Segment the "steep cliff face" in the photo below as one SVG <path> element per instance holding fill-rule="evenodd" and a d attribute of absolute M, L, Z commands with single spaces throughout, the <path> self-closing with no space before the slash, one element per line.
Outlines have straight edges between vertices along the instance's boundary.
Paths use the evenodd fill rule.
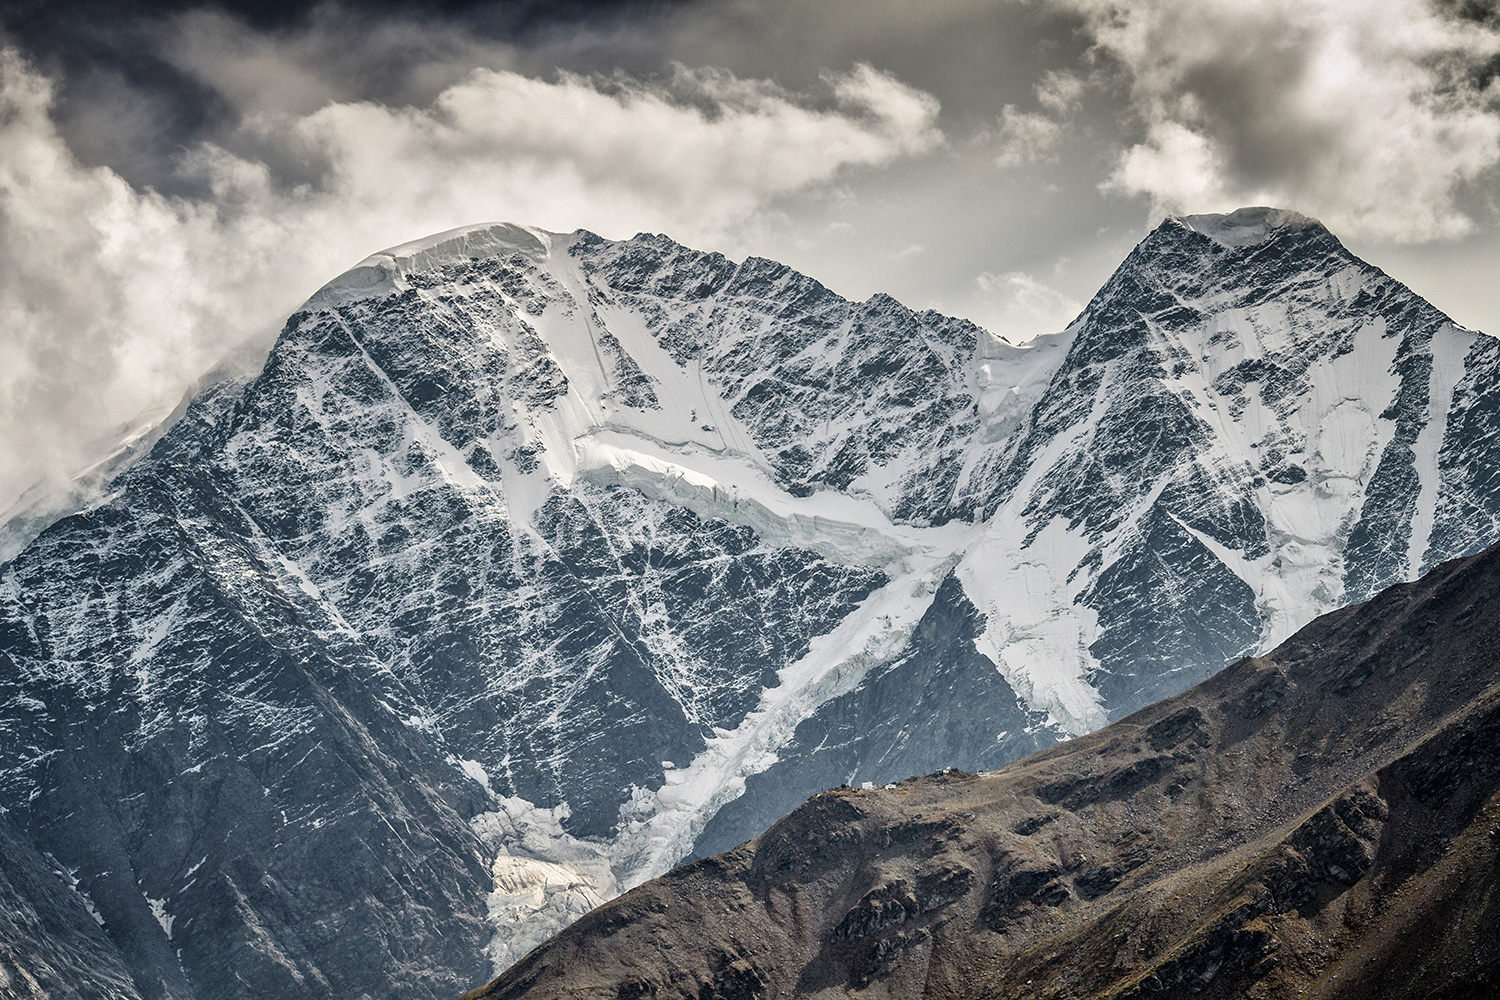
<path fill-rule="evenodd" d="M 1494 536 L 1500 484 L 1485 472 L 1500 408 L 1496 341 L 1461 329 L 1300 215 L 1250 211 L 1166 221 L 1141 244 L 1068 331 L 1016 348 L 967 323 L 877 297 L 855 304 L 776 263 L 695 252 L 656 235 L 620 242 L 506 226 L 471 227 L 380 253 L 324 288 L 291 319 L 259 373 L 215 382 L 87 510 L 54 523 L 0 568 L 0 801 L 32 846 L 55 857 L 59 893 L 86 893 L 143 996 L 440 996 L 472 985 L 593 905 L 685 858 L 742 842 L 814 792 L 839 783 L 885 782 L 946 765 L 990 769 L 1190 685 L 1241 652 L 1266 648 L 1314 615 Z"/>
<path fill-rule="evenodd" d="M 854 993 L 871 997 L 1080 997 L 1367 998 L 1488 997 L 1500 988 L 1500 675 L 1493 653 L 1500 631 L 1500 547 L 1384 592 L 1367 604 L 1320 618 L 1265 657 L 1244 659 L 1205 683 L 1092 734 L 981 776 L 951 770 L 867 791 L 844 787 L 818 795 L 745 846 L 677 869 L 599 908 L 469 998 L 753 998 Z"/>
<path fill-rule="evenodd" d="M 719 812 L 698 843 L 698 856 L 727 849 L 833 779 L 879 783 L 945 763 L 976 769 L 994 767 L 1062 733 L 1082 733 L 1201 680 L 1237 655 L 1269 648 L 1316 615 L 1496 539 L 1491 422 L 1500 411 L 1500 341 L 1454 327 L 1440 312 L 1349 252 L 1320 224 L 1294 213 L 1252 208 L 1228 215 L 1168 219 L 1137 247 L 1063 335 L 1029 377 L 981 362 L 990 380 L 975 398 L 980 417 L 1010 379 L 1025 417 L 995 420 L 980 436 L 1000 474 L 963 480 L 958 492 L 986 490 L 955 572 L 963 590 L 946 592 L 939 613 L 949 621 L 941 671 L 954 692 L 934 703 L 911 672 L 919 642 L 802 722 L 771 768 L 747 778 L 745 794 Z M 980 693 L 995 680 L 990 664 L 1021 698 L 1022 713 L 1001 711 L 1002 697 Z M 894 765 L 893 743 L 920 749 L 909 770 Z M 975 716 L 986 719 L 990 740 L 964 729 Z"/>
<path fill-rule="evenodd" d="M 0 996 L 30 1000 L 101 998 L 139 1000 L 140 995 L 117 950 L 99 924 L 101 918 L 86 895 L 69 890 L 73 877 L 54 860 L 38 852 L 4 814 L 0 816 Z"/>
<path fill-rule="evenodd" d="M 1036 406 L 996 495 L 1001 511 L 961 574 L 988 622 L 987 639 L 1016 676 L 1030 680 L 1032 702 L 1057 701 L 1054 710 L 1090 726 L 1185 687 L 1182 674 L 1275 643 L 1322 610 L 1367 598 L 1374 590 L 1490 540 L 1488 514 L 1465 526 L 1460 510 L 1491 511 L 1474 479 L 1490 444 L 1464 414 L 1496 412 L 1496 387 L 1485 376 L 1497 355 L 1495 339 L 1456 329 L 1442 314 L 1382 273 L 1355 258 L 1321 225 L 1291 213 L 1246 209 L 1232 215 L 1168 220 L 1136 248 L 1073 325 L 1070 352 Z M 985 567 L 1032 563 L 1027 591 L 1052 590 L 1031 622 L 1004 607 L 1014 599 Z M 1035 660 L 1073 666 L 1042 681 Z"/>
<path fill-rule="evenodd" d="M 60 521 L 6 569 L 4 647 L 7 766 L 3 795 L 36 844 L 49 853 L 76 893 L 88 901 L 142 996 L 388 996 L 398 968 L 415 996 L 443 996 L 481 972 L 488 930 L 474 904 L 491 886 L 481 847 L 464 820 L 484 799 L 431 740 L 399 717 L 415 700 L 329 607 L 315 600 L 223 481 L 223 468 L 202 460 L 191 434 L 216 435 L 212 417 L 233 393 L 204 399 L 152 459 L 132 472 L 103 507 Z"/>

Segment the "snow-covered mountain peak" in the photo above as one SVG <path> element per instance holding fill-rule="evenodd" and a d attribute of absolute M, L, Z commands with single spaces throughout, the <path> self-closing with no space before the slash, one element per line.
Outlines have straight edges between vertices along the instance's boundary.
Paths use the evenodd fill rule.
<path fill-rule="evenodd" d="M 308 300 L 303 309 L 327 308 L 362 299 L 376 298 L 403 290 L 406 275 L 432 271 L 449 264 L 465 263 L 518 253 L 538 264 L 547 259 L 556 240 L 568 238 L 540 229 L 508 223 L 485 223 L 456 228 L 383 250 L 370 256 L 326 284 Z"/>
<path fill-rule="evenodd" d="M 1241 208 L 1229 213 L 1216 213 L 1176 216 L 1169 220 L 1208 237 L 1227 247 L 1239 247 L 1263 244 L 1279 231 L 1295 231 L 1315 227 L 1322 228 L 1318 221 L 1295 211 L 1259 206 Z"/>
<path fill-rule="evenodd" d="M 1311 356 L 1347 349 L 1343 338 L 1331 332 L 1352 322 L 1354 329 L 1371 315 L 1411 306 L 1433 321 L 1448 322 L 1445 317 L 1376 268 L 1352 254 L 1320 222 L 1291 210 L 1250 206 L 1230 213 L 1167 217 L 1136 246 L 1078 317 L 1073 361 L 1095 365 L 1147 347 L 1164 363 L 1202 365 L 1210 379 L 1218 377 L 1225 367 L 1262 359 L 1297 368 Z"/>

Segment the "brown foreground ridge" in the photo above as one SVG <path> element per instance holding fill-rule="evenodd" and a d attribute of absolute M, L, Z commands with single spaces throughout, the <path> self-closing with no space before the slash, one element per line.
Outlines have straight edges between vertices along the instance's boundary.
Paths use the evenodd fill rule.
<path fill-rule="evenodd" d="M 748 844 L 668 873 L 597 909 L 465 1000 L 540 998 L 747 1000 L 800 996 L 987 998 L 1281 997 L 1476 1000 L 1500 997 L 1500 668 L 1500 548 L 1493 548 L 1312 623 L 1267 656 L 1244 659 L 1197 687 L 1091 734 L 984 775 L 948 771 L 875 790 L 841 788 L 816 796 Z"/>

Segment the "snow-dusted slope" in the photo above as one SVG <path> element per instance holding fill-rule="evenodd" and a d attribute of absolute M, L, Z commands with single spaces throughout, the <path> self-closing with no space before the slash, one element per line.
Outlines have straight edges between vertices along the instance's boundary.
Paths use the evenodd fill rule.
<path fill-rule="evenodd" d="M 1211 669 L 1241 651 L 1270 647 L 1322 611 L 1350 602 L 1494 537 L 1484 524 L 1462 537 L 1458 508 L 1494 509 L 1494 498 L 1470 480 L 1486 436 L 1448 428 L 1450 412 L 1496 413 L 1495 340 L 1463 330 L 1380 271 L 1355 259 L 1320 225 L 1294 213 L 1243 209 L 1230 216 L 1169 220 L 1137 248 L 1075 322 L 1072 350 L 1043 397 L 1001 489 L 983 542 L 967 556 L 959 573 L 988 621 L 982 645 L 1022 693 L 1074 733 L 1181 689 L 1188 681 L 1172 671 Z M 1011 575 L 990 572 L 996 565 L 1018 567 Z"/>
<path fill-rule="evenodd" d="M 1319 224 L 1291 213 L 1247 211 L 1166 221 L 1137 248 L 1067 332 L 1016 348 L 963 321 L 908 310 L 884 295 L 854 304 L 778 264 L 696 252 L 654 235 L 621 242 L 507 226 L 469 227 L 377 254 L 322 290 L 290 321 L 259 376 L 208 391 L 93 509 L 54 524 L 0 571 L 0 800 L 96 903 L 127 968 L 166 996 L 374 996 L 398 981 L 409 996 L 441 996 L 477 982 L 593 903 L 691 856 L 745 839 L 812 792 L 839 782 L 885 781 L 946 766 L 991 767 L 1187 686 L 1238 653 L 1270 644 L 1320 612 L 1496 537 L 1500 483 L 1493 481 L 1499 352 L 1346 251 Z"/>

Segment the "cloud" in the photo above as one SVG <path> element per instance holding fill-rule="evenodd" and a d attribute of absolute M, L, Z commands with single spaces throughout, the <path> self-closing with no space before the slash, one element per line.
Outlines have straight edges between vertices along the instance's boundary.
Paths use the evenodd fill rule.
<path fill-rule="evenodd" d="M 627 234 L 643 226 L 664 227 L 683 239 L 712 239 L 779 194 L 830 181 L 847 167 L 882 165 L 898 157 L 926 150 L 938 142 L 935 101 L 864 65 L 827 81 L 835 107 L 817 110 L 765 82 L 740 80 L 726 73 L 680 69 L 665 87 L 616 78 L 601 86 L 586 78 L 564 74 L 549 82 L 506 71 L 476 70 L 463 82 L 444 90 L 428 109 L 394 109 L 370 102 L 332 104 L 294 121 L 261 121 L 257 126 L 298 146 L 307 158 L 327 165 L 317 207 L 340 218 L 354 210 L 411 216 L 404 228 L 417 231 L 441 216 L 457 220 L 493 213 L 567 231 L 582 224 Z M 233 173 L 224 153 L 205 148 L 212 172 Z"/>
<path fill-rule="evenodd" d="M 1082 309 L 1082 304 L 1026 272 L 1013 271 L 999 274 L 981 273 L 974 282 L 981 296 L 974 309 L 977 322 L 1013 343 L 1022 343 L 1038 335 L 1061 331 Z"/>
<path fill-rule="evenodd" d="M 1107 185 L 1127 192 L 1152 194 L 1159 206 L 1171 211 L 1183 211 L 1192 206 L 1213 206 L 1235 198 L 1224 191 L 1225 166 L 1213 143 L 1203 135 L 1175 121 L 1167 120 L 1151 123 L 1147 140 L 1124 151 Z M 1277 201 L 1274 195 L 1247 194 L 1240 197 L 1241 202 Z"/>
<path fill-rule="evenodd" d="M 1500 91 L 1489 68 L 1500 51 L 1500 35 L 1493 26 L 1462 20 L 1420 0 L 1376 0 L 1355 4 L 1332 0 L 1208 0 L 1187 4 L 1166 0 L 1054 0 L 1084 17 L 1099 60 L 1117 65 L 1143 133 L 1121 153 L 1106 186 L 1113 191 L 1150 196 L 1158 209 L 1206 211 L 1262 201 L 1314 213 L 1344 235 L 1384 241 L 1419 241 L 1460 236 L 1474 224 L 1464 205 L 1500 162 Z"/>
<path fill-rule="evenodd" d="M 1043 74 L 1041 80 L 1034 88 L 1037 101 L 1048 113 L 1022 112 L 1013 104 L 1004 104 L 996 128 L 982 130 L 979 136 L 981 141 L 998 143 L 999 149 L 992 162 L 1000 168 L 1012 168 L 1056 160 L 1056 149 L 1068 131 L 1068 120 L 1074 116 L 1087 89 L 1087 81 L 1072 72 L 1050 70 Z"/>
<path fill-rule="evenodd" d="M 1035 87 L 1038 101 L 1042 106 L 1057 116 L 1063 116 L 1070 113 L 1076 108 L 1086 89 L 1086 82 L 1075 73 L 1050 70 L 1043 75 L 1042 81 Z"/>
<path fill-rule="evenodd" d="M 421 106 L 333 100 L 303 114 L 267 111 L 244 120 L 249 137 L 276 156 L 255 157 L 204 141 L 186 151 L 179 166 L 202 194 L 169 196 L 132 186 L 107 167 L 87 167 L 74 158 L 53 120 L 53 85 L 13 50 L 0 50 L 0 510 L 34 479 L 72 469 L 87 456 L 83 444 L 146 407 L 170 401 L 232 345 L 272 329 L 316 287 L 374 250 L 456 225 L 510 219 L 564 231 L 585 226 L 615 237 L 656 229 L 684 240 L 726 247 L 736 229 L 784 195 L 835 182 L 850 169 L 874 169 L 941 144 L 935 99 L 865 65 L 825 79 L 820 93 L 800 94 L 719 71 L 679 69 L 663 82 L 561 75 L 547 81 L 506 70 L 477 69 Z M 303 178 L 288 184 L 279 162 L 299 163 Z"/>
<path fill-rule="evenodd" d="M 1051 155 L 1063 132 L 1063 125 L 1044 114 L 1020 112 L 1014 105 L 1007 104 L 1003 107 L 997 135 L 1001 151 L 993 159 L 997 167 L 1008 168 L 1022 166 L 1046 159 Z"/>

